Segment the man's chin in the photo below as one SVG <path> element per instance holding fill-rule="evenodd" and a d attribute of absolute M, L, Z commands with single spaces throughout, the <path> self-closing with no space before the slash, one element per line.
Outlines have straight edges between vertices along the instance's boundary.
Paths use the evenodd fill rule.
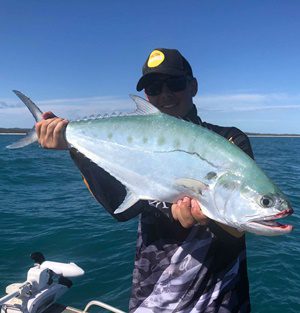
<path fill-rule="evenodd" d="M 178 108 L 177 104 L 164 104 L 159 107 L 159 110 L 167 114 L 173 115 L 177 115 L 177 112 L 175 112 L 179 109 Z"/>

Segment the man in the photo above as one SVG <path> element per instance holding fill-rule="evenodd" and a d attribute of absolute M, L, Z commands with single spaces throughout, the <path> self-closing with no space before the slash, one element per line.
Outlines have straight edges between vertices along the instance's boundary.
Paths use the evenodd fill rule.
<path fill-rule="evenodd" d="M 127 220 L 140 214 L 140 220 L 131 298 L 129 307 L 131 312 L 249 312 L 250 308 L 244 235 L 234 230 L 209 220 L 201 213 L 201 209 L 196 201 L 187 197 L 174 204 L 151 201 L 140 201 L 123 213 L 115 215 L 114 211 L 124 199 L 125 193 L 124 187 L 110 175 L 92 163 L 79 153 L 71 149 L 71 156 L 81 171 L 90 190 L 106 210 L 118 220 Z M 136 86 L 138 91 L 144 90 L 148 100 L 162 112 L 200 125 L 216 132 L 238 146 L 253 158 L 251 147 L 247 136 L 236 128 L 221 127 L 203 122 L 197 115 L 197 109 L 193 103 L 198 87 L 190 65 L 178 50 L 159 48 L 151 52 L 143 67 L 143 75 Z M 63 136 L 67 121 L 56 117 L 49 111 L 44 116 L 45 120 L 35 124 L 40 144 L 46 148 L 66 149 L 67 145 Z"/>

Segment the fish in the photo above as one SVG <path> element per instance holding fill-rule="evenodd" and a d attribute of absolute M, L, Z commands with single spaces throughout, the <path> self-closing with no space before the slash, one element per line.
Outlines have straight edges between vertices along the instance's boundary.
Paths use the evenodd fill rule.
<path fill-rule="evenodd" d="M 74 148 L 92 162 L 106 171 L 122 184 L 127 191 L 124 200 L 116 210 L 115 215 L 123 212 L 140 200 L 159 201 L 163 202 L 174 203 L 186 196 L 197 200 L 204 215 L 220 224 L 229 226 L 243 232 L 248 232 L 260 235 L 272 236 L 286 234 L 293 230 L 293 226 L 279 223 L 278 219 L 291 215 L 293 210 L 288 199 L 263 171 L 254 160 L 233 143 L 212 131 L 203 127 L 163 113 L 146 100 L 138 96 L 130 95 L 136 105 L 136 109 L 133 113 L 86 118 L 74 121 L 70 121 L 65 130 L 65 138 L 70 148 Z M 14 90 L 15 94 L 23 101 L 38 122 L 42 119 L 42 111 L 36 106 L 32 100 L 19 91 Z M 7 147 L 11 149 L 23 147 L 37 140 L 34 127 L 26 137 Z"/>

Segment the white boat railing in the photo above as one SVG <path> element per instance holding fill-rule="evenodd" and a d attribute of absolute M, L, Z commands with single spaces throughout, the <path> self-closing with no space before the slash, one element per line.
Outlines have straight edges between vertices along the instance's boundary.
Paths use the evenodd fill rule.
<path fill-rule="evenodd" d="M 86 313 L 88 313 L 88 309 L 92 306 L 94 306 L 94 305 L 108 310 L 115 313 L 127 313 L 123 311 L 118 309 L 103 302 L 95 300 L 91 301 L 90 301 L 86 306 L 83 312 Z"/>

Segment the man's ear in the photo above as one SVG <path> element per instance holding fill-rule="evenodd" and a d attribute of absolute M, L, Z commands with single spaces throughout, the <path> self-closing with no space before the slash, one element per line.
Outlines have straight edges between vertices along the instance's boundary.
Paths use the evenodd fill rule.
<path fill-rule="evenodd" d="M 192 97 L 193 97 L 197 94 L 198 90 L 198 83 L 196 78 L 193 78 L 190 82 L 190 88 Z"/>

